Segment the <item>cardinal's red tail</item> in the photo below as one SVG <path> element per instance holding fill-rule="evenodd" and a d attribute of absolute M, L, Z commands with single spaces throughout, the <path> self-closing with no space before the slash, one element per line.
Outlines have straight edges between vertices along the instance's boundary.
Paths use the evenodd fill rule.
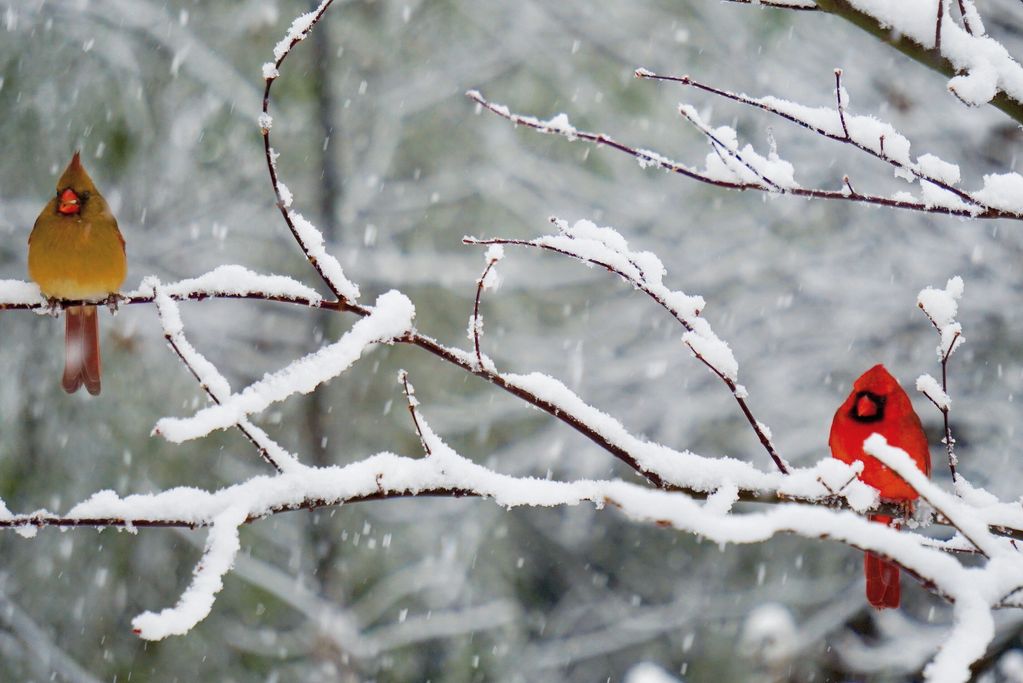
<path fill-rule="evenodd" d="M 879 609 L 900 607 L 900 570 L 897 564 L 867 551 L 864 558 L 864 568 L 866 580 L 866 594 L 868 602 L 874 607 Z M 884 515 L 870 515 L 871 520 L 890 525 L 892 521 L 891 517 Z"/>
<path fill-rule="evenodd" d="M 95 306 L 77 306 L 66 309 L 65 369 L 62 380 L 62 386 L 67 393 L 74 393 L 84 383 L 88 392 L 93 395 L 99 394 L 101 386 L 100 380 L 101 366 L 99 343 L 97 310 Z"/>

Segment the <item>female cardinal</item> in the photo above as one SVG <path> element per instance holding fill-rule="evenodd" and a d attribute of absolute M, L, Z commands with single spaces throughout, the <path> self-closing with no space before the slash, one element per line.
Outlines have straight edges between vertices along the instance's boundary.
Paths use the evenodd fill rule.
<path fill-rule="evenodd" d="M 125 243 L 108 205 L 81 164 L 77 151 L 58 181 L 56 194 L 43 209 L 35 223 L 29 239 L 28 272 L 45 296 L 55 299 L 96 300 L 106 298 L 118 290 L 126 275 Z M 62 386 L 69 393 L 73 393 L 84 383 L 90 394 L 99 395 L 101 366 L 96 305 L 81 305 L 66 308 L 66 355 Z"/>
<path fill-rule="evenodd" d="M 855 381 L 851 393 L 834 415 L 829 441 L 833 457 L 847 463 L 860 460 L 864 466 L 859 479 L 878 490 L 883 501 L 904 502 L 908 511 L 919 494 L 896 474 L 875 458 L 864 453 L 863 442 L 873 433 L 882 434 L 889 444 L 905 451 L 929 478 L 931 471 L 930 457 L 927 440 L 920 421 L 906 393 L 883 365 L 877 364 Z M 865 556 L 866 593 L 868 601 L 876 608 L 899 607 L 900 598 L 899 566 L 869 552 Z M 891 516 L 874 514 L 869 519 L 891 525 Z"/>

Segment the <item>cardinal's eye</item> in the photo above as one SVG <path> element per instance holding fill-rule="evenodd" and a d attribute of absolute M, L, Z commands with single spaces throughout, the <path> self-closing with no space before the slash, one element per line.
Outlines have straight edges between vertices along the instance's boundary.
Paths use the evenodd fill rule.
<path fill-rule="evenodd" d="M 855 397 L 851 412 L 851 417 L 855 420 L 862 423 L 868 423 L 880 421 L 884 418 L 885 406 L 885 397 L 879 395 L 868 391 L 861 391 Z"/>

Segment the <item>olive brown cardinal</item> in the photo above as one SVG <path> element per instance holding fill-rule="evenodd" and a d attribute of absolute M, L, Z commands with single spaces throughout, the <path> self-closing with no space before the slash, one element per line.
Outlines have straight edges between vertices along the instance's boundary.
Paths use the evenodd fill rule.
<path fill-rule="evenodd" d="M 863 462 L 863 471 L 859 476 L 861 480 L 878 491 L 883 502 L 902 503 L 908 512 L 912 510 L 912 501 L 918 498 L 918 493 L 894 472 L 863 450 L 864 441 L 873 433 L 881 434 L 890 445 L 904 450 L 928 477 L 932 474 L 927 440 L 920 421 L 907 394 L 883 365 L 878 364 L 867 371 L 854 382 L 852 392 L 835 413 L 830 433 L 829 443 L 833 457 L 847 463 Z M 869 552 L 865 556 L 866 596 L 871 605 L 877 608 L 896 608 L 900 602 L 899 565 Z M 892 517 L 875 513 L 870 520 L 892 525 Z"/>
<path fill-rule="evenodd" d="M 98 302 L 117 292 L 126 275 L 125 243 L 109 207 L 83 166 L 77 151 L 57 183 L 56 192 L 39 215 L 29 238 L 28 270 L 30 276 L 47 298 Z M 99 394 L 101 386 L 101 365 L 99 345 L 97 310 L 96 305 L 77 305 L 66 307 L 65 368 L 62 381 L 63 390 L 73 394 L 83 383 L 90 394 Z"/>

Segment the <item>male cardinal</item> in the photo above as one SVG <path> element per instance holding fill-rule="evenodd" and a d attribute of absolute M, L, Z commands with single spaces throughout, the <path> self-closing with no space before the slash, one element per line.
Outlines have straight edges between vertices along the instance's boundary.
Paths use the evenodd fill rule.
<path fill-rule="evenodd" d="M 864 466 L 859 479 L 880 492 L 881 499 L 886 502 L 903 502 L 909 511 L 919 494 L 896 474 L 875 458 L 864 453 L 863 443 L 873 432 L 882 435 L 890 445 L 904 450 L 929 478 L 931 471 L 930 457 L 927 440 L 920 421 L 907 394 L 883 365 L 878 364 L 867 371 L 854 382 L 852 391 L 834 415 L 829 441 L 833 457 L 847 463 L 860 460 Z M 897 608 L 900 602 L 899 566 L 868 551 L 865 557 L 866 592 L 868 601 L 876 608 Z M 875 514 L 870 516 L 871 520 L 891 525 L 891 516 Z"/>
<path fill-rule="evenodd" d="M 56 195 L 48 202 L 38 217 L 29 238 L 28 272 L 47 298 L 97 301 L 117 292 L 126 275 L 125 243 L 108 205 L 81 164 L 77 151 L 57 183 Z M 99 394 L 101 368 L 96 305 L 79 305 L 66 308 L 66 355 L 62 386 L 69 393 L 74 393 L 83 383 L 90 394 Z"/>

